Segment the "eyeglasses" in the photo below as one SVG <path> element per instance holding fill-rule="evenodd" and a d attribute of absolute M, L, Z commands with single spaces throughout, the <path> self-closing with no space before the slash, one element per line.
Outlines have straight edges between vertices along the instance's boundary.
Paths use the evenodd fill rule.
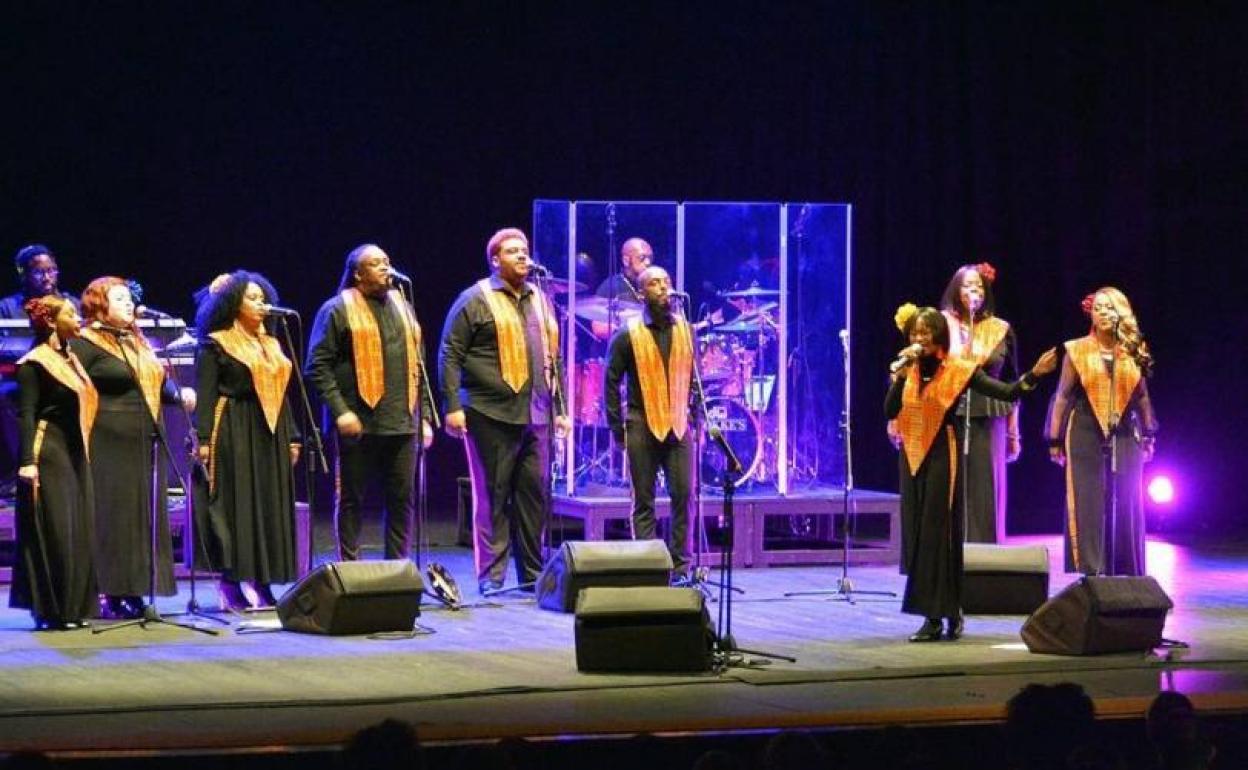
<path fill-rule="evenodd" d="M 39 267 L 37 268 L 32 268 L 28 270 L 29 274 L 36 276 L 54 276 L 59 274 L 59 269 L 56 267 Z"/>

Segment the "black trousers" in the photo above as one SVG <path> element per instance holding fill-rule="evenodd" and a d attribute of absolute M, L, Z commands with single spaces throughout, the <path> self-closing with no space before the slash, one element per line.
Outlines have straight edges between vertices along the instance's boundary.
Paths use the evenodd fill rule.
<path fill-rule="evenodd" d="M 550 509 L 548 426 L 511 424 L 494 420 L 470 408 L 465 410 L 468 433 L 465 443 L 473 490 L 474 557 L 478 580 L 504 581 L 508 557 L 513 558 L 518 583 L 535 582 L 542 569 L 541 540 L 547 513 Z"/>
<path fill-rule="evenodd" d="M 410 524 L 414 511 L 414 480 L 417 456 L 417 434 L 385 435 L 366 434 L 357 439 L 348 439 L 338 436 L 339 483 L 335 518 L 340 560 L 355 560 L 360 558 L 359 538 L 361 511 L 368 483 L 375 479 L 381 482 L 384 506 L 384 539 L 385 559 L 408 558 L 410 551 Z"/>
<path fill-rule="evenodd" d="M 669 433 L 665 441 L 657 440 L 644 422 L 629 420 L 626 430 L 626 444 L 633 498 L 632 520 L 634 538 L 639 539 L 652 539 L 656 537 L 655 490 L 659 468 L 663 470 L 670 499 L 671 518 L 668 545 L 676 573 L 684 572 L 690 563 L 689 514 L 692 472 L 692 431 L 687 431 L 682 440 Z"/>

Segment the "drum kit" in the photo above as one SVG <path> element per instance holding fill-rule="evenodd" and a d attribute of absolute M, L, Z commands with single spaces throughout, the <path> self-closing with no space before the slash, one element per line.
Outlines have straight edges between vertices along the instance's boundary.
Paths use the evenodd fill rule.
<path fill-rule="evenodd" d="M 767 483 L 773 479 L 776 464 L 777 416 L 772 402 L 780 363 L 773 349 L 777 339 L 780 291 L 754 286 L 744 289 L 718 292 L 718 299 L 740 312 L 732 319 L 722 319 L 721 312 L 694 324 L 696 357 L 706 396 L 706 411 L 712 426 L 719 428 L 746 469 L 736 481 L 738 487 L 748 483 Z M 609 441 L 599 439 L 598 432 L 607 427 L 604 392 L 606 367 L 605 357 L 585 357 L 569 373 L 574 380 L 574 400 L 571 411 L 576 426 L 590 433 L 578 441 L 583 459 L 576 473 L 598 475 L 590 479 L 611 484 L 623 480 L 616 475 Z M 588 326 L 594 338 L 603 339 L 602 328 L 617 329 L 642 313 L 642 303 L 626 299 L 578 295 L 571 320 Z M 700 478 L 707 489 L 722 489 L 725 466 L 720 451 L 708 443 L 700 449 Z M 553 294 L 566 294 L 573 284 L 563 279 L 549 279 L 546 290 Z M 586 288 L 580 283 L 574 285 L 578 293 Z"/>

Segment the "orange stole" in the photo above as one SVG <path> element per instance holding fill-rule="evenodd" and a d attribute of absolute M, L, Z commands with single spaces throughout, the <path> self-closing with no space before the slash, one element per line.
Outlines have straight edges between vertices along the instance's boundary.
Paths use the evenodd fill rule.
<path fill-rule="evenodd" d="M 69 351 L 64 358 L 45 343 L 32 349 L 18 361 L 18 365 L 30 361 L 37 363 L 55 379 L 64 386 L 75 392 L 79 403 L 79 425 L 84 447 L 84 451 L 89 459 L 90 436 L 98 409 L 98 392 L 75 355 Z"/>
<path fill-rule="evenodd" d="M 90 326 L 82 329 L 81 336 L 101 348 L 106 352 L 133 367 L 145 402 L 154 421 L 159 421 L 159 412 L 161 404 L 161 392 L 166 374 L 161 363 L 146 340 L 136 334 L 130 335 L 136 342 L 132 355 L 123 350 L 120 339 L 115 335 L 100 332 Z"/>
<path fill-rule="evenodd" d="M 967 358 L 975 361 L 978 365 L 982 365 L 992 354 L 1004 339 L 1010 328 L 1008 322 L 996 317 L 983 318 L 974 326 L 972 343 L 969 350 L 963 349 L 959 332 L 959 318 L 948 312 L 944 312 L 950 328 L 950 355 L 954 357 Z"/>
<path fill-rule="evenodd" d="M 897 423 L 912 476 L 916 474 L 941 427 L 944 423 L 946 413 L 966 387 L 978 365 L 966 359 L 947 358 L 941 364 L 933 378 L 925 387 L 919 388 L 919 378 L 915 372 L 909 373 L 903 389 L 902 406 L 897 418 Z"/>
<path fill-rule="evenodd" d="M 1110 380 L 1100 353 L 1100 346 L 1094 336 L 1090 336 L 1065 342 L 1066 351 L 1078 375 L 1103 434 L 1108 437 L 1111 400 Z M 1112 401 L 1119 415 L 1124 412 L 1141 378 L 1139 367 L 1119 346 L 1115 346 L 1114 361 L 1114 391 Z"/>
<path fill-rule="evenodd" d="M 639 385 L 642 393 L 647 425 L 657 440 L 663 441 L 670 430 L 679 439 L 683 438 L 688 426 L 688 402 L 692 365 L 692 343 L 688 324 L 681 318 L 674 324 L 672 342 L 666 369 L 653 336 L 639 317 L 628 321 L 628 331 L 637 368 Z"/>
<path fill-rule="evenodd" d="M 267 334 L 262 333 L 258 339 L 261 349 L 257 350 L 255 343 L 258 338 L 252 338 L 235 326 L 229 329 L 211 333 L 209 336 L 217 342 L 227 354 L 248 368 L 269 430 L 275 433 L 293 364 L 282 352 L 279 343 Z"/>
<path fill-rule="evenodd" d="M 384 365 L 380 332 L 374 316 L 363 293 L 353 287 L 342 292 L 347 321 L 351 336 L 357 387 L 361 397 L 370 408 L 375 408 L 384 393 Z M 420 373 L 418 347 L 421 343 L 421 328 L 398 291 L 390 290 L 386 300 L 398 310 L 406 331 L 405 337 L 408 380 L 409 384 L 407 398 L 409 413 L 414 411 L 419 389 Z"/>
<path fill-rule="evenodd" d="M 494 289 L 489 279 L 483 279 L 476 284 L 487 304 L 496 327 L 499 351 L 499 363 L 503 381 L 517 394 L 529 379 L 528 351 L 524 328 L 516 306 Z M 547 301 L 541 290 L 534 286 L 534 305 L 542 326 L 543 335 L 545 371 L 550 371 L 549 364 L 558 345 L 558 329 L 548 310 Z"/>

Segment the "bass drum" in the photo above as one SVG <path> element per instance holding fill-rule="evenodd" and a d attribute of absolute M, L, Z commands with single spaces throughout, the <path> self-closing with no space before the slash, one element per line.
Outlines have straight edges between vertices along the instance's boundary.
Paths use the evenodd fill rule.
<path fill-rule="evenodd" d="M 710 422 L 709 427 L 719 429 L 745 470 L 734 482 L 734 487 L 738 487 L 755 477 L 762 461 L 763 437 L 757 416 L 738 400 L 721 396 L 707 399 L 706 407 Z M 727 462 L 720 447 L 711 439 L 704 429 L 700 463 L 700 480 L 706 489 L 723 489 Z"/>

